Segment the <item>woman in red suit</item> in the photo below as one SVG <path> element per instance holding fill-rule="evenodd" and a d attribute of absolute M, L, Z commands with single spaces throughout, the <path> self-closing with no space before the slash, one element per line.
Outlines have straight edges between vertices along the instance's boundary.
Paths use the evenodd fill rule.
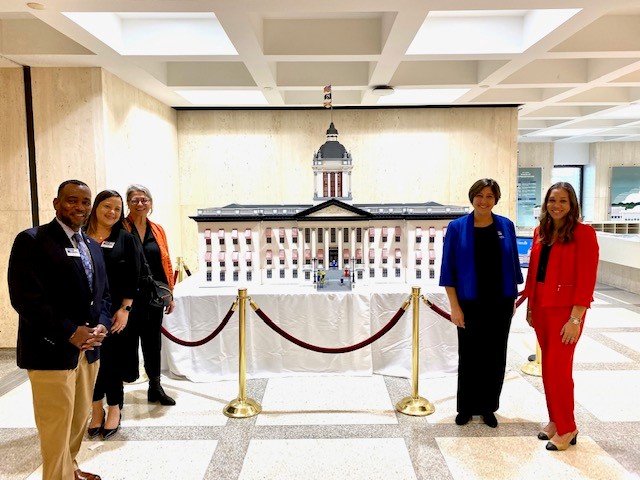
<path fill-rule="evenodd" d="M 527 321 L 535 330 L 542 353 L 542 375 L 550 422 L 537 434 L 539 439 L 548 441 L 546 450 L 564 450 L 576 443 L 578 433 L 574 416 L 574 385 L 572 375 L 574 351 L 582 331 L 586 311 L 593 299 L 598 261 L 599 250 L 594 229 L 580 222 L 580 211 L 575 191 L 569 183 L 559 182 L 550 187 L 541 206 L 540 225 L 535 231 L 525 291 L 528 300 Z"/>

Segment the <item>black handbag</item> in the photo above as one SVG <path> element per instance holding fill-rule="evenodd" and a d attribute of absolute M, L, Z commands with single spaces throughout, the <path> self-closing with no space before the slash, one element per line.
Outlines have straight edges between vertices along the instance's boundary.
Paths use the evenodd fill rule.
<path fill-rule="evenodd" d="M 173 299 L 173 295 L 169 287 L 166 283 L 160 281 L 154 280 L 151 275 L 147 277 L 149 282 L 148 286 L 150 293 L 149 303 L 151 306 L 164 308 L 168 307 Z"/>
<path fill-rule="evenodd" d="M 146 260 L 142 244 L 137 235 L 134 235 L 138 241 L 138 245 L 140 249 L 140 253 L 145 272 L 141 279 L 141 285 L 150 293 L 148 301 L 149 305 L 153 307 L 163 308 L 167 308 L 173 300 L 173 294 L 167 283 L 160 281 L 154 279 L 150 268 Z"/>

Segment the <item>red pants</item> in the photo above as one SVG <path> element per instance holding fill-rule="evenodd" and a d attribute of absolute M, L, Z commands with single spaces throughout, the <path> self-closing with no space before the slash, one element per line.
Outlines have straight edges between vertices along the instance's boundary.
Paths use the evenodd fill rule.
<path fill-rule="evenodd" d="M 570 318 L 572 307 L 542 307 L 542 298 L 535 294 L 532 309 L 533 324 L 542 353 L 542 375 L 549 417 L 550 421 L 555 422 L 558 435 L 562 435 L 576 430 L 574 414 L 574 384 L 572 375 L 574 351 L 577 343 L 569 344 L 562 343 L 561 329 Z M 584 326 L 584 320 L 581 326 L 579 340 Z M 541 292 L 542 288 L 538 288 L 536 292 Z"/>

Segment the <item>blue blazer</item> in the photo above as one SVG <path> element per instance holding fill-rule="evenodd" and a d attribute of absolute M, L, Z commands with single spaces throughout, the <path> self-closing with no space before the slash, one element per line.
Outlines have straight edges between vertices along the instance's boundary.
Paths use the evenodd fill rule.
<path fill-rule="evenodd" d="M 66 248 L 74 248 L 72 243 L 56 219 L 49 223 L 23 231 L 15 239 L 9 260 L 8 281 L 11 303 L 19 315 L 17 347 L 17 363 L 20 368 L 44 370 L 64 370 L 76 368 L 80 350 L 68 341 L 78 327 L 87 324 L 92 327 L 101 322 L 109 331 L 111 326 L 110 299 L 103 255 L 97 242 L 88 239 L 87 243 L 93 262 L 93 292 L 90 288 L 80 257 L 67 255 Z M 99 348 L 85 353 L 90 364 L 99 358 Z"/>
<path fill-rule="evenodd" d="M 459 300 L 469 300 L 477 298 L 477 278 L 474 254 L 474 219 L 473 212 L 451 222 L 448 226 L 444 243 L 443 255 L 441 267 L 440 286 L 455 287 L 457 295 Z M 500 242 L 502 257 L 502 272 L 503 284 L 500 289 L 503 297 L 516 299 L 518 293 L 517 285 L 524 282 L 519 261 L 514 224 L 507 218 L 496 214 L 492 214 Z"/>

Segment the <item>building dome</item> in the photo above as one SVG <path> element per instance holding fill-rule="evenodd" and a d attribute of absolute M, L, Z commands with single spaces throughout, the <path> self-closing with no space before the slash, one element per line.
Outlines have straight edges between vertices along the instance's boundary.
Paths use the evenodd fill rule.
<path fill-rule="evenodd" d="M 338 132 L 332 121 L 327 131 L 327 140 L 319 149 L 316 155 L 316 159 L 338 159 L 349 158 L 350 155 L 342 144 L 337 141 Z"/>
<path fill-rule="evenodd" d="M 343 145 L 336 141 L 327 141 L 320 147 L 319 152 L 319 158 L 326 159 L 338 159 L 345 158 L 346 150 Z"/>

